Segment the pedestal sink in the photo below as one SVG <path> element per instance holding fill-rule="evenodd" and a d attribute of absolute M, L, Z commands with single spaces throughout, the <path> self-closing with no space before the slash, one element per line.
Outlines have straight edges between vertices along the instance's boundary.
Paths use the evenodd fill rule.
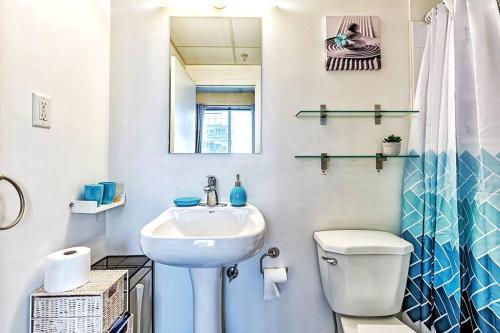
<path fill-rule="evenodd" d="M 232 265 L 254 256 L 263 247 L 266 226 L 263 216 L 257 208 L 251 205 L 247 205 L 243 207 L 214 207 L 200 206 L 183 208 L 179 207 L 172 207 L 142 228 L 140 238 L 140 244 L 144 254 L 156 262 L 168 265 L 189 268 L 192 283 L 194 300 L 194 333 L 222 333 L 221 310 L 222 267 Z"/>

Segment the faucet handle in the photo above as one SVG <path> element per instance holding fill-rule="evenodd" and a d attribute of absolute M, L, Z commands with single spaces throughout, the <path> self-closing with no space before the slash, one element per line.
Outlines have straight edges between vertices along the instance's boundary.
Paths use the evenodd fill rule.
<path fill-rule="evenodd" d="M 207 176 L 208 180 L 208 185 L 211 186 L 215 186 L 216 184 L 216 177 L 212 175 L 209 175 Z"/>

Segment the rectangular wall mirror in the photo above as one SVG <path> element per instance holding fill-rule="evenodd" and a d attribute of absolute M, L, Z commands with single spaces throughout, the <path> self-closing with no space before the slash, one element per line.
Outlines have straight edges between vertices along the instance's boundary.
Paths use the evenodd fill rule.
<path fill-rule="evenodd" d="M 261 153 L 261 147 L 261 18 L 221 17 L 171 17 L 170 24 L 170 114 L 169 153 L 180 153 L 225 154 L 232 153 Z"/>

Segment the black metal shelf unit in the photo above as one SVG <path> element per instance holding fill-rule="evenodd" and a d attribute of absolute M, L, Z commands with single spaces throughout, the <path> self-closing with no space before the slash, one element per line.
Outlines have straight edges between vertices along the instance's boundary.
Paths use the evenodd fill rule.
<path fill-rule="evenodd" d="M 151 306 L 152 318 L 152 332 L 155 333 L 154 322 L 154 276 L 155 278 L 154 269 L 154 261 L 143 255 L 113 255 L 102 258 L 90 267 L 94 270 L 128 270 L 128 279 L 127 283 L 128 287 L 128 294 L 127 307 L 130 307 L 130 296 L 131 292 L 147 275 L 151 273 L 151 288 L 152 302 Z"/>

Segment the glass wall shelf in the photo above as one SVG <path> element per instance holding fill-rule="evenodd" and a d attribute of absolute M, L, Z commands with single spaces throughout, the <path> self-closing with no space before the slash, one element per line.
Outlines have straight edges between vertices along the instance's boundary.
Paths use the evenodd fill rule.
<path fill-rule="evenodd" d="M 344 158 L 348 159 L 365 158 L 377 158 L 381 157 L 390 158 L 413 158 L 420 157 L 420 155 L 405 155 L 389 156 L 373 154 L 374 155 L 328 155 L 324 156 L 320 155 L 295 155 L 295 158 L 321 158 L 325 157 L 330 158 Z"/>
<path fill-rule="evenodd" d="M 328 169 L 328 161 L 331 159 L 367 159 L 371 158 L 375 159 L 376 163 L 376 170 L 383 170 L 383 162 L 389 159 L 394 158 L 417 158 L 421 155 L 404 155 L 390 156 L 386 156 L 381 153 L 374 154 L 358 155 L 329 155 L 324 153 L 317 155 L 296 155 L 295 158 L 300 159 L 320 159 L 321 163 L 321 170 L 323 174 L 326 174 L 326 170 Z"/>
<path fill-rule="evenodd" d="M 353 117 L 351 118 L 360 117 L 374 117 L 378 112 L 381 116 L 390 117 L 402 117 L 411 115 L 419 113 L 419 111 L 413 110 L 386 110 L 382 111 L 368 110 L 325 110 L 327 117 Z M 300 110 L 295 116 L 299 118 L 314 117 L 320 117 L 323 111 L 319 110 Z"/>
<path fill-rule="evenodd" d="M 384 117 L 404 117 L 413 115 L 418 113 L 420 111 L 414 110 L 383 110 L 381 104 L 375 104 L 373 110 L 328 110 L 326 104 L 321 104 L 319 109 L 313 110 L 302 110 L 298 112 L 295 116 L 298 118 L 308 118 L 315 117 L 320 119 L 320 124 L 325 126 L 327 122 L 327 118 L 332 117 L 346 118 L 369 117 L 373 117 L 376 125 L 381 124 L 381 119 Z"/>

